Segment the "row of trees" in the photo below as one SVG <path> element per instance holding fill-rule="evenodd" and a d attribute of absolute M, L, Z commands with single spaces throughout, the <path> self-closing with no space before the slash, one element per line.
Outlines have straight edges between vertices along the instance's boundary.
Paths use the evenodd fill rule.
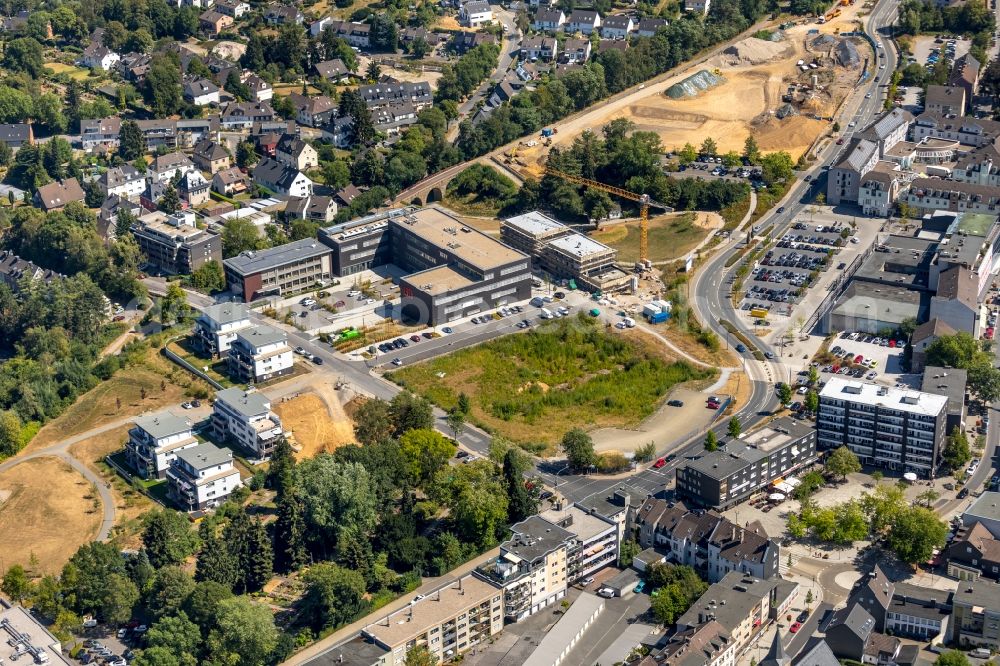
<path fill-rule="evenodd" d="M 949 335 L 941 336 L 925 349 L 926 365 L 958 368 L 967 370 L 968 387 L 983 403 L 990 404 L 1000 399 L 1000 370 L 993 366 L 989 342 L 981 342 L 965 331 Z"/>

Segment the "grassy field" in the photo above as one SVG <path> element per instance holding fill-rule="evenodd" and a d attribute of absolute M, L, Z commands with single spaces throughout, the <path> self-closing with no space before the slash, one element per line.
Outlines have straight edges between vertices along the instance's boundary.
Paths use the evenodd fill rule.
<path fill-rule="evenodd" d="M 509 336 L 388 374 L 392 380 L 424 396 L 446 410 L 456 405 L 460 393 L 466 393 L 472 404 L 470 420 L 523 444 L 551 447 L 572 427 L 632 427 L 654 412 L 670 388 L 678 383 L 701 378 L 708 375 L 684 363 L 670 363 L 649 346 L 651 340 L 629 340 L 607 334 L 588 318 L 574 318 L 547 324 L 524 335 Z"/>
<path fill-rule="evenodd" d="M 180 338 L 182 339 L 169 343 L 168 348 L 186 361 L 194 366 L 203 370 L 208 367 L 206 374 L 227 388 L 235 384 L 228 374 L 226 358 L 212 359 L 202 356 L 192 347 L 188 338 Z"/>
<path fill-rule="evenodd" d="M 461 215 L 483 217 L 491 217 L 496 216 L 499 211 L 499 202 L 494 199 L 481 199 L 474 193 L 462 196 L 454 194 L 447 194 L 442 202 L 444 206 Z"/>
<path fill-rule="evenodd" d="M 666 216 L 650 219 L 648 237 L 650 259 L 655 262 L 666 261 L 683 256 L 700 242 L 709 231 L 695 223 L 695 213 L 684 213 L 677 216 Z M 619 262 L 632 263 L 639 259 L 639 221 L 610 226 L 604 230 L 589 233 L 591 237 L 618 250 Z"/>
<path fill-rule="evenodd" d="M 45 425 L 28 445 L 28 451 L 52 444 L 63 439 L 128 416 L 179 404 L 193 387 L 200 386 L 208 389 L 207 385 L 191 376 L 151 349 L 141 364 L 125 368 L 81 397 L 59 417 Z M 143 390 L 146 397 L 142 398 Z"/>
<path fill-rule="evenodd" d="M 78 66 L 57 62 L 45 63 L 44 66 L 50 70 L 56 75 L 64 73 L 68 74 L 72 79 L 80 80 L 88 78 L 90 74 L 90 70 Z"/>
<path fill-rule="evenodd" d="M 79 546 L 95 537 L 100 526 L 101 514 L 100 502 L 96 489 L 66 463 L 56 458 L 44 457 L 26 461 L 0 474 L 0 553 L 5 567 L 20 564 L 38 574 L 53 574 L 58 572 Z M 33 556 L 37 561 L 37 566 L 30 566 Z"/>

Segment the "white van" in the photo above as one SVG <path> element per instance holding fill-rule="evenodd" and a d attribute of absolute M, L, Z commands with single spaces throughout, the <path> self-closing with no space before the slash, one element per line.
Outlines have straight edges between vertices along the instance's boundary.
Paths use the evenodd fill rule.
<path fill-rule="evenodd" d="M 540 317 L 543 319 L 549 319 L 553 318 L 553 313 L 549 310 L 546 308 L 541 308 L 541 312 Z"/>
<path fill-rule="evenodd" d="M 988 659 L 991 655 L 991 651 L 986 648 L 981 647 L 973 649 L 969 654 L 973 657 L 980 659 Z"/>

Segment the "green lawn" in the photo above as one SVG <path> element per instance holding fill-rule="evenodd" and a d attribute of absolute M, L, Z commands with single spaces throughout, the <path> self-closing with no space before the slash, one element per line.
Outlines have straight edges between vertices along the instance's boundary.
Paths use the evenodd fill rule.
<path fill-rule="evenodd" d="M 648 237 L 650 259 L 655 262 L 666 261 L 684 256 L 706 236 L 709 231 L 695 224 L 695 213 L 685 213 L 678 216 L 668 216 L 650 219 Z M 639 221 L 611 226 L 605 230 L 591 232 L 591 237 L 618 250 L 618 260 L 624 263 L 633 263 L 639 259 Z"/>
<path fill-rule="evenodd" d="M 580 316 L 549 323 L 525 334 L 509 336 L 390 373 L 388 377 L 447 410 L 457 405 L 459 393 L 466 393 L 472 404 L 470 420 L 523 444 L 552 446 L 567 430 L 577 427 L 633 426 L 652 413 L 672 386 L 689 380 L 706 378 L 710 374 L 683 363 L 668 363 L 641 342 L 606 332 L 590 317 Z"/>

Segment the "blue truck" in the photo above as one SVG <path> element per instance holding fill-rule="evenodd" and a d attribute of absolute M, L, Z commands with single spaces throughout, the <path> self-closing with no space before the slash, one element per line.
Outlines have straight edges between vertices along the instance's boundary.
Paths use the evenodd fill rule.
<path fill-rule="evenodd" d="M 666 322 L 670 315 L 669 312 L 662 311 L 660 312 L 648 315 L 647 316 L 649 323 L 654 324 Z"/>

